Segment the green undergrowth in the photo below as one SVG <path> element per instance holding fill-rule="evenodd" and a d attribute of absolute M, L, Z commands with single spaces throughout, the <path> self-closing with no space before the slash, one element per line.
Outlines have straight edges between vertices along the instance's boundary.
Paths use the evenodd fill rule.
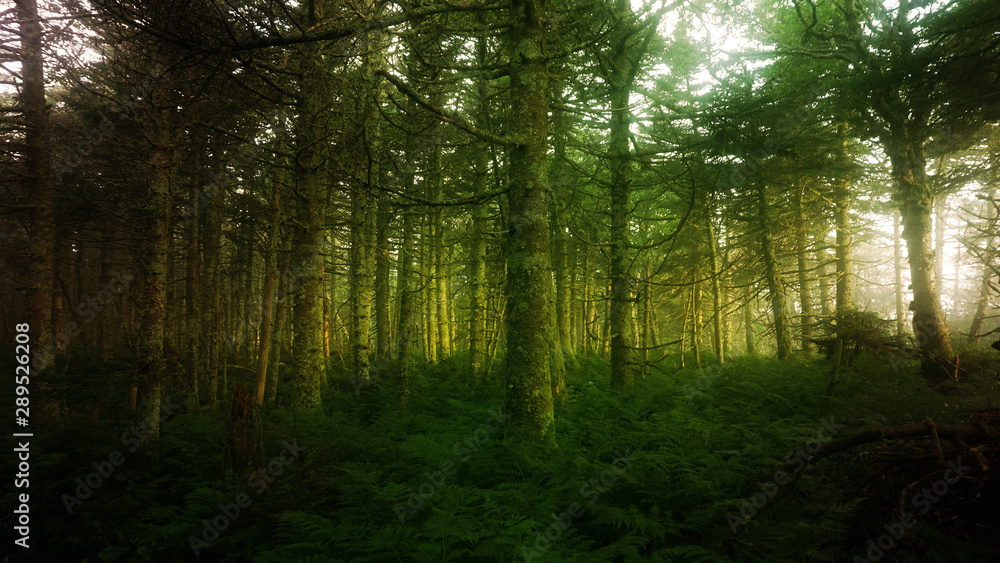
<path fill-rule="evenodd" d="M 965 422 L 970 411 L 996 404 L 995 362 L 984 354 L 968 381 L 943 391 L 928 389 L 910 365 L 894 372 L 890 360 L 862 354 L 841 372 L 835 397 L 825 393 L 832 370 L 824 359 L 744 357 L 718 367 L 675 369 L 677 357 L 666 360 L 627 391 L 609 389 L 608 361 L 583 356 L 567 376 L 569 402 L 557 406 L 554 445 L 538 449 L 509 442 L 502 429 L 504 386 L 499 373 L 482 383 L 467 382 L 462 357 L 415 370 L 408 409 L 402 409 L 388 375 L 371 391 L 355 392 L 345 371 L 331 370 L 322 413 L 307 414 L 282 407 L 263 410 L 264 470 L 223 471 L 222 456 L 225 424 L 221 414 L 179 414 L 163 422 L 160 465 L 147 470 L 129 456 L 68 514 L 64 500 L 117 449 L 125 451 L 119 435 L 128 425 L 109 413 L 82 413 L 38 440 L 32 494 L 38 493 L 37 551 L 51 561 L 537 561 L 849 561 L 859 550 L 855 513 L 864 495 L 862 461 L 858 452 L 823 459 L 792 475 L 800 491 L 759 515 L 752 506 L 767 490 L 784 458 L 799 456 L 803 445 L 873 428 L 920 421 L 930 415 L 937 422 Z M 735 517 L 749 521 L 730 558 L 715 553 Z M 112 364 L 91 363 L 87 377 L 117 368 Z M 882 560 L 906 560 L 899 549 Z"/>

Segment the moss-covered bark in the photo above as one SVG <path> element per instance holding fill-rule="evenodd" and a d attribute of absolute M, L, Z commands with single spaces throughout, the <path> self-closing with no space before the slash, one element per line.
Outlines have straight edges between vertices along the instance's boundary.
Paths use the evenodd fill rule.
<path fill-rule="evenodd" d="M 838 129 L 839 146 L 836 158 L 838 167 L 841 171 L 841 177 L 836 180 L 834 187 L 835 219 L 836 235 L 836 262 L 837 266 L 836 289 L 836 305 L 837 311 L 845 311 L 853 307 L 853 245 L 852 228 L 850 215 L 851 203 L 851 196 L 850 183 L 845 171 L 849 164 L 849 156 L 847 152 L 847 124 L 839 124 Z"/>
<path fill-rule="evenodd" d="M 375 308 L 376 344 L 375 356 L 377 363 L 381 365 L 388 360 L 389 354 L 391 331 L 389 316 L 389 295 L 390 253 L 388 232 L 391 215 L 388 209 L 381 202 L 377 208 L 376 224 L 375 269 Z"/>
<path fill-rule="evenodd" d="M 160 403 L 165 369 L 164 354 L 164 340 L 166 316 L 167 252 L 169 234 L 171 151 L 173 145 L 169 128 L 169 114 L 165 109 L 153 113 L 153 134 L 154 144 L 150 158 L 151 167 L 144 206 L 141 210 L 139 222 L 142 226 L 142 251 L 139 260 L 142 282 L 140 293 L 140 325 L 138 341 L 138 380 L 136 416 L 147 434 L 141 445 L 141 452 L 146 461 L 156 461 L 159 444 Z M 162 101 L 161 94 L 154 94 L 154 98 Z"/>
<path fill-rule="evenodd" d="M 322 184 L 325 169 L 324 152 L 321 147 L 326 142 L 322 96 L 323 78 L 318 44 L 305 44 L 300 48 L 299 87 L 299 104 L 295 127 L 296 157 L 294 161 L 297 200 L 296 209 L 294 256 L 298 285 L 293 313 L 293 355 L 298 366 L 293 391 L 293 403 L 301 409 L 321 409 L 321 383 L 325 377 L 325 364 L 323 310 L 324 283 L 323 268 L 326 191 Z M 313 26 L 318 20 L 318 14 L 312 14 L 310 20 Z"/>
<path fill-rule="evenodd" d="M 910 268 L 913 299 L 909 309 L 913 312 L 913 327 L 918 346 L 923 354 L 924 373 L 931 381 L 951 376 L 946 364 L 954 358 L 949 328 L 941 305 L 935 274 L 934 254 L 931 245 L 931 217 L 933 209 L 934 197 L 926 176 L 926 165 L 921 134 L 914 130 L 926 127 L 925 123 L 909 123 L 901 121 L 893 121 L 884 144 L 892 165 L 892 171 L 896 186 L 896 199 L 899 203 L 902 227 L 902 238 L 906 241 Z"/>
<path fill-rule="evenodd" d="M 486 360 L 485 343 L 486 301 L 487 297 L 486 276 L 486 242 L 487 212 L 485 203 L 477 203 L 472 210 L 472 231 L 470 237 L 470 307 L 469 330 L 470 375 L 473 380 L 478 380 L 482 376 Z M 473 185 L 474 195 L 478 197 L 485 193 L 488 176 L 488 156 L 489 146 L 485 141 L 479 140 L 474 150 L 474 174 Z M 481 120 L 486 121 L 488 114 L 488 83 L 485 76 L 480 75 L 476 80 L 477 111 Z M 485 33 L 485 13 L 480 13 L 479 22 L 484 30 L 484 35 L 477 40 L 477 62 L 481 65 L 487 64 L 487 47 L 488 39 Z"/>
<path fill-rule="evenodd" d="M 808 226 L 804 201 L 807 184 L 803 181 L 799 183 L 798 189 L 796 193 L 796 216 L 797 221 L 795 238 L 798 272 L 799 299 L 801 310 L 800 321 L 800 333 L 803 352 L 809 353 L 812 351 L 813 323 L 812 282 L 809 271 Z"/>
<path fill-rule="evenodd" d="M 761 233 L 761 254 L 765 268 L 765 277 L 770 295 L 774 328 L 775 332 L 777 358 L 782 359 L 788 357 L 792 351 L 790 324 L 787 308 L 784 285 L 771 231 L 771 223 L 769 219 L 769 206 L 764 185 L 759 185 L 758 190 L 758 227 Z"/>
<path fill-rule="evenodd" d="M 507 361 L 505 413 L 513 433 L 527 440 L 540 441 L 551 435 L 554 418 L 549 361 L 553 335 L 549 295 L 550 291 L 548 207 L 545 182 L 547 165 L 546 142 L 548 129 L 549 75 L 546 63 L 546 3 L 542 0 L 511 0 L 510 11 L 509 53 L 512 105 L 509 119 L 510 131 L 516 142 L 510 151 L 510 182 L 508 196 L 510 218 L 507 245 Z"/>
<path fill-rule="evenodd" d="M 713 306 L 713 347 L 716 357 L 716 361 L 721 364 L 725 362 L 725 357 L 723 317 L 723 297 L 720 268 L 718 256 L 718 241 L 716 237 L 713 218 L 711 211 L 706 219 L 707 231 L 707 246 L 709 254 L 709 263 L 711 270 L 711 282 Z"/>
<path fill-rule="evenodd" d="M 629 302 L 630 290 L 627 252 L 630 239 L 629 223 L 631 192 L 631 157 L 629 145 L 629 98 L 631 91 L 630 63 L 627 51 L 627 37 L 618 42 L 612 61 L 610 102 L 612 107 L 608 149 L 609 165 L 611 173 L 610 191 L 611 221 L 609 236 L 610 269 L 609 326 L 612 386 L 627 388 L 633 385 L 630 333 L 629 326 L 631 322 Z"/>

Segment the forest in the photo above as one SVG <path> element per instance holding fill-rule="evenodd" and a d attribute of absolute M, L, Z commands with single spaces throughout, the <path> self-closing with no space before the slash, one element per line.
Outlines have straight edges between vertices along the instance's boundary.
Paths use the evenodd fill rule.
<path fill-rule="evenodd" d="M 6 0 L 0 2 L 0 285 L 0 366 L 8 435 L 2 460 L 3 561 L 156 562 L 1000 562 L 995 508 L 1000 500 L 1000 139 L 1000 4 L 992 0 Z"/>

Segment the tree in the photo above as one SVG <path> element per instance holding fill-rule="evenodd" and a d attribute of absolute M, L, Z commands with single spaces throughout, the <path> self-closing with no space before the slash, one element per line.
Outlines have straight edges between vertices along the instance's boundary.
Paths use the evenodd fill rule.
<path fill-rule="evenodd" d="M 21 35 L 21 84 L 20 103 L 24 119 L 25 175 L 30 196 L 31 213 L 28 240 L 27 272 L 29 313 L 31 332 L 36 335 L 35 350 L 52 351 L 52 320 L 55 244 L 54 187 L 50 141 L 49 110 L 45 95 L 45 77 L 42 53 L 42 30 L 36 0 L 16 0 L 14 4 Z M 42 369 L 51 362 L 51 358 L 35 354 L 35 369 Z"/>
<path fill-rule="evenodd" d="M 512 0 L 508 55 L 511 86 L 511 110 L 508 127 L 514 143 L 510 151 L 509 191 L 510 225 L 507 244 L 508 273 L 506 282 L 507 314 L 507 379 L 505 407 L 509 423 L 516 433 L 529 440 L 541 441 L 550 436 L 554 419 L 549 360 L 554 336 L 550 311 L 549 234 L 546 184 L 549 83 L 546 36 L 547 26 L 546 3 L 540 0 Z"/>
<path fill-rule="evenodd" d="M 977 127 L 986 113 L 995 115 L 1000 95 L 990 86 L 997 73 L 998 46 L 986 38 L 997 16 L 982 18 L 983 13 L 992 13 L 987 2 L 978 1 L 955 3 L 938 10 L 926 10 L 914 3 L 902 2 L 895 10 L 873 0 L 840 0 L 823 7 L 806 0 L 796 0 L 795 5 L 807 44 L 806 48 L 784 47 L 785 52 L 806 57 L 844 60 L 852 68 L 840 76 L 839 89 L 863 118 L 863 127 L 879 139 L 891 164 L 894 183 L 894 199 L 899 204 L 913 290 L 913 325 L 928 380 L 936 380 L 954 375 L 948 366 L 953 357 L 950 333 L 941 304 L 931 244 L 931 217 L 935 197 L 927 178 L 927 149 L 929 140 L 944 140 L 944 146 L 959 146 L 968 132 Z"/>

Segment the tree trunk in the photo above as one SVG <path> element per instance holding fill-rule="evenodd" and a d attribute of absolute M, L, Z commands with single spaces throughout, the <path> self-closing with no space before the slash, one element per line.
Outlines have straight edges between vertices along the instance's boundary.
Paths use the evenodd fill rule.
<path fill-rule="evenodd" d="M 934 255 L 935 279 L 939 280 L 939 285 L 944 286 L 944 266 L 946 255 L 945 243 L 946 227 L 946 221 L 945 217 L 947 204 L 947 195 L 941 194 L 937 199 L 935 206 L 933 223 L 934 233 Z M 942 171 L 942 167 L 939 163 L 938 170 L 939 175 Z"/>
<path fill-rule="evenodd" d="M 895 292 L 896 314 L 896 332 L 897 336 L 902 336 L 905 332 L 905 325 L 906 311 L 904 307 L 903 286 L 902 245 L 902 241 L 900 231 L 900 218 L 898 213 L 894 211 L 893 216 L 894 265 L 894 278 Z"/>
<path fill-rule="evenodd" d="M 290 308 L 290 299 L 288 283 L 292 252 L 286 242 L 282 250 L 278 268 L 276 309 L 275 313 L 271 359 L 271 365 L 268 369 L 265 387 L 265 402 L 273 405 L 276 401 L 277 389 L 280 373 L 281 355 L 286 339 L 286 332 L 288 312 Z"/>
<path fill-rule="evenodd" d="M 507 362 L 505 411 L 512 431 L 524 440 L 543 441 L 552 436 L 554 417 L 550 370 L 550 351 L 554 337 L 550 310 L 549 235 L 546 184 L 548 116 L 549 95 L 546 44 L 546 3 L 541 0 L 511 0 L 509 42 L 509 57 L 512 107 L 509 116 L 509 130 L 515 141 L 509 155 L 510 164 L 508 201 L 510 215 L 507 248 Z"/>
<path fill-rule="evenodd" d="M 988 311 L 991 292 L 991 283 L 995 275 L 992 265 L 995 253 L 995 237 L 998 215 L 997 210 L 996 191 L 992 189 L 985 205 L 987 222 L 983 231 L 986 235 L 986 247 L 980 259 L 984 265 L 976 311 L 971 322 L 968 332 L 968 343 L 974 343 L 978 346 L 981 334 L 983 330 Z"/>
<path fill-rule="evenodd" d="M 470 318 L 469 329 L 470 375 L 473 380 L 481 379 L 485 363 L 484 336 L 486 305 L 486 232 L 487 222 L 486 203 L 479 202 L 472 207 L 472 229 L 470 245 Z M 486 191 L 488 175 L 488 152 L 490 147 L 483 141 L 477 141 L 473 150 L 474 168 L 473 190 L 476 197 L 482 196 Z M 488 111 L 488 83 L 485 76 L 480 75 L 476 80 L 477 108 L 480 119 L 485 121 Z M 487 39 L 484 35 L 477 40 L 477 60 L 480 65 L 485 65 L 487 61 Z M 481 25 L 485 28 L 485 13 L 481 12 L 478 17 Z"/>
<path fill-rule="evenodd" d="M 751 304 L 752 295 L 751 288 L 752 284 L 748 284 L 744 289 L 743 317 L 745 340 L 746 354 L 750 355 L 755 352 L 755 341 L 753 327 L 754 316 Z"/>
<path fill-rule="evenodd" d="M 424 274 L 423 279 L 423 299 L 425 323 L 425 354 L 428 360 L 433 363 L 438 361 L 439 357 L 438 333 L 438 310 L 436 296 L 436 284 L 437 274 L 434 249 L 434 228 L 430 212 L 424 218 L 424 227 L 421 239 L 421 261 Z"/>
<path fill-rule="evenodd" d="M 27 254 L 28 316 L 33 337 L 32 347 L 35 351 L 33 363 L 37 372 L 50 365 L 55 353 L 51 315 L 54 287 L 55 231 L 54 206 L 54 184 L 50 141 L 49 110 L 45 96 L 45 84 L 42 48 L 42 32 L 36 0 L 14 0 L 21 39 L 21 70 L 22 84 L 20 99 L 24 114 L 26 155 L 25 172 L 31 208 Z M 37 382 L 44 398 L 48 384 L 42 379 Z"/>
<path fill-rule="evenodd" d="M 582 347 L 584 354 L 593 354 L 595 351 L 594 340 L 592 335 L 596 334 L 597 328 L 594 318 L 596 314 L 596 307 L 593 300 L 594 299 L 593 282 L 594 277 L 591 269 L 591 265 L 593 261 L 593 245 L 587 244 L 584 252 L 582 272 L 583 282 L 583 292 L 581 305 L 582 313 L 582 324 L 581 328 L 582 340 Z"/>
<path fill-rule="evenodd" d="M 148 461 L 155 463 L 159 445 L 160 403 L 164 372 L 164 362 L 163 351 L 166 317 L 166 283 L 169 216 L 171 205 L 169 193 L 171 156 L 171 146 L 169 117 L 166 111 L 160 110 L 154 117 L 155 142 L 150 159 L 151 167 L 146 197 L 146 204 L 139 221 L 142 226 L 143 239 L 140 260 L 143 283 L 140 296 L 141 318 L 138 342 L 139 377 L 137 393 L 137 418 L 143 426 L 146 438 L 141 443 L 141 455 Z M 163 107 L 162 99 L 157 105 Z"/>
<path fill-rule="evenodd" d="M 611 362 L 611 382 L 614 387 L 629 388 L 633 385 L 632 363 L 629 336 L 629 316 L 628 297 L 630 293 L 627 250 L 630 242 L 629 216 L 631 193 L 631 165 L 629 141 L 630 126 L 629 101 L 631 90 L 627 52 L 624 43 L 627 38 L 617 47 L 619 59 L 614 61 L 610 85 L 611 120 L 608 147 L 609 165 L 611 174 L 610 191 L 611 223 L 609 235 L 610 249 L 610 283 L 609 322 Z M 626 5 L 622 10 L 627 11 Z"/>
<path fill-rule="evenodd" d="M 759 186 L 758 191 L 758 217 L 761 230 L 761 248 L 765 269 L 765 276 L 770 295 L 778 358 L 783 359 L 789 356 L 792 351 L 792 346 L 784 286 L 770 228 L 767 197 L 763 186 Z"/>
<path fill-rule="evenodd" d="M 711 271 L 711 281 L 713 305 L 713 344 L 716 360 L 720 364 L 725 362 L 725 355 L 723 333 L 723 299 L 721 286 L 718 253 L 718 242 L 715 232 L 713 219 L 710 215 L 706 218 L 707 232 L 707 247 L 709 251 L 709 259 Z"/>
<path fill-rule="evenodd" d="M 554 141 L 552 160 L 549 170 L 549 185 L 552 195 L 552 205 L 550 217 L 551 227 L 552 258 L 556 297 L 555 302 L 556 323 L 558 342 L 557 348 L 571 366 L 576 363 L 570 327 L 571 307 L 570 299 L 568 257 L 566 240 L 567 236 L 563 208 L 570 181 L 565 165 L 566 151 L 566 137 L 568 133 L 568 125 L 565 114 L 560 107 L 552 110 L 553 143 Z M 557 95 L 561 95 L 562 86 L 561 82 L 557 82 L 552 86 Z"/>
<path fill-rule="evenodd" d="M 205 306 L 202 313 L 202 333 L 206 338 L 206 353 L 203 357 L 206 365 L 204 371 L 209 381 L 209 409 L 216 409 L 218 401 L 218 380 L 222 342 L 221 333 L 224 327 L 223 323 L 220 292 L 221 283 L 220 264 L 220 251 L 222 231 L 221 214 L 222 199 L 219 195 L 222 181 L 221 177 L 212 184 L 214 190 L 213 197 L 204 215 L 200 231 L 205 240 L 204 244 L 203 293 L 201 301 Z M 215 143 L 217 150 L 221 148 L 219 143 Z M 217 165 L 221 167 L 225 164 L 220 161 Z"/>
<path fill-rule="evenodd" d="M 280 203 L 281 185 L 281 180 L 277 178 L 274 182 L 271 206 L 271 222 L 265 259 L 265 277 L 262 295 L 262 311 L 261 315 L 258 360 L 255 384 L 254 401 L 257 406 L 263 405 L 265 401 L 265 393 L 269 363 L 269 355 L 272 342 L 272 330 L 277 264 L 276 251 L 280 229 L 281 213 Z"/>
<path fill-rule="evenodd" d="M 185 217 L 187 229 L 187 243 L 185 285 L 186 307 L 185 351 L 186 367 L 182 384 L 182 404 L 186 412 L 198 412 L 200 408 L 198 383 L 200 363 L 200 353 L 203 348 L 201 333 L 202 324 L 200 316 L 201 302 L 199 298 L 201 294 L 198 285 L 201 273 L 199 227 L 199 220 L 189 215 Z M 190 186 L 192 211 L 197 209 L 197 195 L 202 185 L 201 162 L 201 152 L 196 150 L 194 158 L 193 175 L 194 180 Z"/>
<path fill-rule="evenodd" d="M 390 268 L 388 231 L 390 220 L 390 212 L 380 203 L 377 207 L 376 228 L 375 289 L 376 361 L 380 369 L 389 360 L 389 354 L 391 331 L 389 316 L 389 272 Z"/>
<path fill-rule="evenodd" d="M 374 384 L 371 371 L 371 319 L 374 288 L 374 245 L 376 213 L 376 194 L 383 181 L 383 160 L 384 154 L 380 104 L 383 93 L 383 80 L 377 73 L 385 70 L 385 36 L 382 30 L 372 30 L 365 33 L 361 42 L 365 49 L 362 62 L 362 82 L 364 89 L 362 111 L 366 161 L 366 167 L 361 185 L 356 186 L 351 195 L 350 266 L 350 295 L 352 322 L 351 339 L 352 363 L 355 381 L 360 388 L 367 389 Z M 379 4 L 365 2 L 365 10 L 369 17 L 378 17 Z"/>
<path fill-rule="evenodd" d="M 816 258 L 819 265 L 819 279 L 820 305 L 821 315 L 825 318 L 829 318 L 832 314 L 830 284 L 828 268 L 828 256 L 824 253 L 818 253 Z"/>
<path fill-rule="evenodd" d="M 807 186 L 806 182 L 800 182 L 796 200 L 797 206 L 798 223 L 796 231 L 796 237 L 800 307 L 802 312 L 800 318 L 800 331 L 803 351 L 807 354 L 811 353 L 813 348 L 812 339 L 812 318 L 813 310 L 811 281 L 808 270 L 808 224 L 805 211 L 804 195 Z"/>
<path fill-rule="evenodd" d="M 913 312 L 913 328 L 922 357 L 925 377 L 932 382 L 954 376 L 949 365 L 954 356 L 948 327 L 941 305 L 934 269 L 934 260 L 930 242 L 932 209 L 934 198 L 926 177 L 926 165 L 923 142 L 913 128 L 919 128 L 925 125 L 894 122 L 890 126 L 890 132 L 885 144 L 886 153 L 891 161 L 893 174 L 896 185 L 903 229 L 902 238 L 906 240 L 913 292 L 913 301 L 910 308 Z"/>
<path fill-rule="evenodd" d="M 326 151 L 321 149 L 325 145 L 324 108 L 324 76 L 318 44 L 308 43 L 300 46 L 300 85 L 298 114 L 295 125 L 296 157 L 293 162 L 296 181 L 297 211 L 294 233 L 295 239 L 293 260 L 296 266 L 297 289 L 293 314 L 293 355 L 297 363 L 297 370 L 293 392 L 293 405 L 306 410 L 321 410 L 321 384 L 326 369 L 323 337 L 324 257 L 326 191 L 323 185 Z M 309 12 L 306 22 L 309 27 L 318 23 L 317 14 Z"/>
<path fill-rule="evenodd" d="M 836 181 L 834 188 L 836 235 L 837 278 L 836 293 L 836 310 L 841 313 L 853 308 L 853 248 L 852 229 L 850 213 L 851 201 L 850 182 L 846 175 L 846 170 L 851 162 L 847 150 L 847 124 L 841 123 L 838 127 L 838 136 L 841 140 L 836 160 L 843 176 Z"/>
<path fill-rule="evenodd" d="M 649 349 L 651 345 L 652 337 L 651 333 L 652 325 L 652 298 L 651 294 L 652 286 L 652 276 L 649 259 L 647 259 L 643 278 L 642 293 L 643 302 L 642 327 L 642 351 L 641 355 L 642 367 L 642 376 L 647 376 L 649 372 Z"/>

